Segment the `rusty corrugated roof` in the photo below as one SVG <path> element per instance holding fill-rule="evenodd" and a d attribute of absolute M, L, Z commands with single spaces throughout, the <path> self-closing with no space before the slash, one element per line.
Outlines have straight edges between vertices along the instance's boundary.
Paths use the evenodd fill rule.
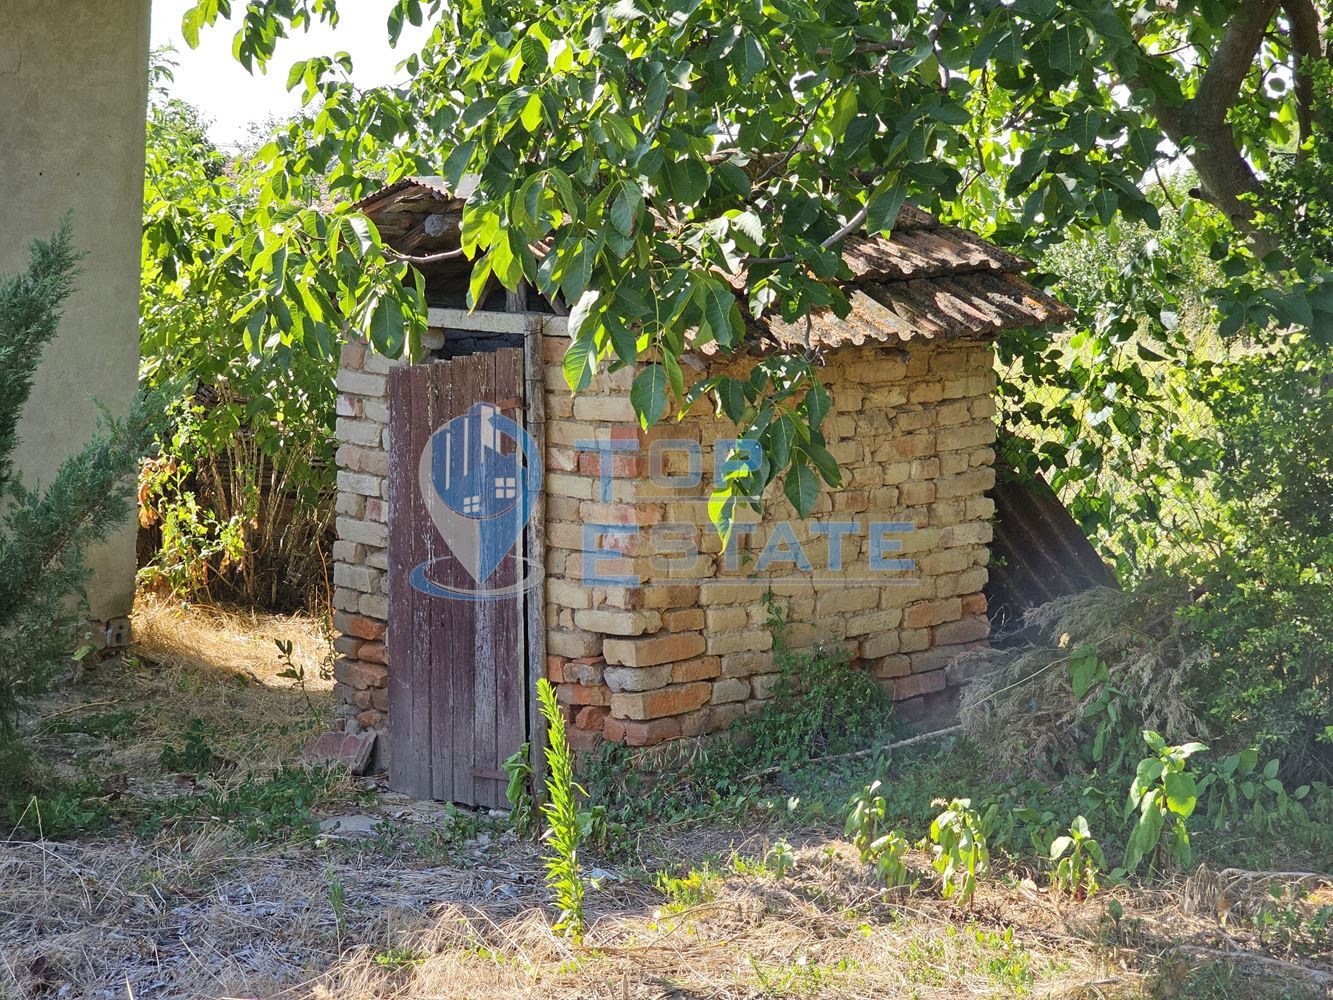
<path fill-rule="evenodd" d="M 1029 266 L 1022 258 L 963 229 L 942 223 L 920 208 L 904 203 L 890 236 L 850 236 L 842 243 L 842 255 L 852 276 L 842 282 L 852 307 L 850 315 L 841 319 L 827 309 L 793 325 L 768 316 L 753 325 L 761 336 L 780 349 L 871 344 L 893 344 L 918 338 L 988 337 L 1006 329 L 1062 323 L 1073 315 L 1067 307 L 1017 276 Z M 361 200 L 356 206 L 374 219 L 391 245 L 400 237 L 419 245 L 420 237 L 413 217 L 438 212 L 450 205 L 457 208 L 472 186 L 451 194 L 440 177 L 420 177 L 401 180 Z M 540 257 L 544 243 L 533 247 Z"/>

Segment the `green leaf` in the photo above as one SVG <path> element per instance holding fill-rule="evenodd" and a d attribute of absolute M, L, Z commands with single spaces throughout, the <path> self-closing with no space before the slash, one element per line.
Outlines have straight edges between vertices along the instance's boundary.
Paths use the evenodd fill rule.
<path fill-rule="evenodd" d="M 1075 698 L 1081 701 L 1091 688 L 1095 679 L 1098 663 L 1098 658 L 1095 650 L 1073 657 L 1069 665 L 1069 670 L 1073 691 Z"/>
<path fill-rule="evenodd" d="M 456 189 L 467 171 L 478 144 L 477 140 L 468 140 L 453 149 L 443 165 L 442 176 L 450 190 Z"/>
<path fill-rule="evenodd" d="M 728 377 L 720 377 L 717 383 L 716 390 L 722 412 L 733 422 L 739 423 L 742 419 L 747 404 L 747 400 L 744 392 L 744 383 L 736 379 Z"/>
<path fill-rule="evenodd" d="M 688 206 L 696 204 L 701 200 L 708 187 L 709 180 L 707 171 L 703 164 L 692 158 L 669 162 L 666 167 L 668 189 L 673 201 L 682 206 Z"/>
<path fill-rule="evenodd" d="M 565 352 L 562 367 L 566 382 L 572 391 L 578 392 L 587 388 L 591 381 L 596 368 L 596 356 L 594 339 L 591 333 L 574 338 Z"/>
<path fill-rule="evenodd" d="M 787 472 L 784 483 L 784 493 L 800 517 L 805 517 L 809 515 L 818 499 L 820 488 L 819 478 L 807 464 L 798 460 Z"/>
<path fill-rule="evenodd" d="M 637 186 L 630 182 L 622 182 L 610 210 L 610 222 L 615 229 L 625 237 L 631 237 L 639 208 L 642 202 L 642 195 Z"/>
<path fill-rule="evenodd" d="M 790 416 L 783 412 L 770 425 L 767 436 L 769 460 L 772 468 L 778 470 L 786 467 L 790 460 L 792 444 L 796 435 L 795 426 Z"/>
<path fill-rule="evenodd" d="M 766 59 L 762 48 L 756 39 L 751 36 L 747 35 L 742 40 L 737 53 L 738 73 L 741 84 L 747 84 L 766 66 Z"/>
<path fill-rule="evenodd" d="M 739 324 L 739 313 L 735 297 L 729 287 L 715 279 L 710 279 L 705 288 L 703 310 L 703 318 L 704 332 L 714 338 L 723 348 L 728 348 L 737 342 L 739 332 L 733 324 Z"/>
<path fill-rule="evenodd" d="M 1087 32 L 1083 27 L 1072 24 L 1064 24 L 1056 29 L 1048 41 L 1047 51 L 1050 65 L 1072 76 L 1083 65 L 1083 54 L 1087 44 Z"/>
<path fill-rule="evenodd" d="M 381 298 L 372 312 L 368 336 L 376 351 L 388 357 L 397 357 L 401 354 L 405 338 L 405 324 L 401 306 L 397 299 L 390 296 Z"/>
<path fill-rule="evenodd" d="M 1050 860 L 1058 860 L 1073 844 L 1073 839 L 1069 836 L 1061 836 L 1054 839 L 1051 845 L 1049 854 Z"/>
<path fill-rule="evenodd" d="M 598 307 L 600 292 L 594 289 L 584 291 L 571 308 L 567 323 L 568 332 L 571 338 L 577 339 L 586 334 L 590 337 L 593 332 L 591 320 L 601 311 Z"/>
<path fill-rule="evenodd" d="M 665 412 L 668 398 L 667 389 L 668 376 L 662 364 L 651 363 L 638 373 L 631 386 L 630 399 L 644 429 L 660 420 Z"/>
<path fill-rule="evenodd" d="M 898 214 L 906 195 L 906 186 L 900 183 L 890 184 L 886 182 L 876 189 L 868 202 L 866 228 L 869 233 L 876 234 L 890 231 L 896 222 Z"/>
<path fill-rule="evenodd" d="M 801 442 L 800 449 L 818 470 L 825 483 L 832 487 L 837 487 L 841 485 L 841 473 L 833 456 L 822 446 L 813 442 Z"/>
<path fill-rule="evenodd" d="M 1167 806 L 1173 812 L 1183 817 L 1188 817 L 1194 810 L 1197 800 L 1197 791 L 1193 776 L 1184 772 L 1168 772 L 1164 778 Z"/>

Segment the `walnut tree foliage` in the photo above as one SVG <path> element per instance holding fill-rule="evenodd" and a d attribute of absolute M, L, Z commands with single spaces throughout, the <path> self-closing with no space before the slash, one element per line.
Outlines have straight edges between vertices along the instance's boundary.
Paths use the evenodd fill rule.
<path fill-rule="evenodd" d="M 150 403 L 140 404 L 124 420 L 107 417 L 84 449 L 66 458 L 47 483 L 23 483 L 13 459 L 23 429 L 20 422 L 42 354 L 57 332 L 63 304 L 73 289 L 80 255 L 73 249 L 68 221 L 52 238 L 31 243 L 29 264 L 25 272 L 0 277 L 0 638 L 0 737 L 8 737 L 19 702 L 41 691 L 55 668 L 72 653 L 83 608 L 69 598 L 79 593 L 89 574 L 83 562 L 84 550 L 124 524 L 130 512 L 129 498 L 137 461 L 151 438 Z"/>
<path fill-rule="evenodd" d="M 818 430 L 828 405 L 815 348 L 766 360 L 746 379 L 720 377 L 691 383 L 679 360 L 689 342 L 738 350 L 765 314 L 796 321 L 818 309 L 846 310 L 838 245 L 851 232 L 887 232 L 905 198 L 1029 251 L 1123 221 L 1160 225 L 1153 186 L 1188 167 L 1198 179 L 1188 197 L 1226 279 L 1212 295 L 1224 332 L 1333 334 L 1333 279 L 1318 243 L 1287 239 L 1327 202 L 1329 172 L 1316 154 L 1329 129 L 1327 7 L 1323 0 L 1185 0 L 1147 5 L 1118 0 L 952 0 L 926 5 L 906 0 L 691 0 L 541 3 L 530 0 L 385 0 L 390 39 L 408 23 L 434 26 L 422 50 L 406 55 L 407 85 L 360 92 L 349 82 L 346 54 L 297 62 L 288 72 L 288 87 L 302 89 L 313 124 L 280 132 L 260 154 L 269 166 L 269 203 L 239 254 L 268 277 L 248 314 L 255 343 L 285 342 L 325 332 L 284 311 L 283 297 L 311 295 L 326 326 L 335 305 L 385 351 L 397 353 L 422 321 L 420 284 L 390 282 L 414 263 L 385 249 L 348 203 L 388 179 L 414 172 L 479 178 L 463 217 L 462 252 L 474 261 L 473 299 L 492 275 L 510 289 L 525 281 L 570 305 L 569 385 L 581 389 L 599 367 L 640 362 L 632 399 L 643 423 L 652 423 L 704 393 L 764 449 L 765 465 L 714 496 L 714 518 L 725 526 L 738 496 L 754 496 L 785 472 L 786 493 L 803 512 L 839 474 Z M 337 0 L 199 0 L 184 16 L 187 41 L 220 18 L 238 15 L 234 54 L 252 70 L 270 64 L 288 32 L 337 18 Z M 283 199 L 315 175 L 344 203 L 330 217 L 291 209 Z M 1017 336 L 1009 343 L 1038 377 L 1052 361 L 1042 339 Z M 1130 330 L 1083 317 L 1109 356 Z M 1139 274 L 1151 289 L 1180 279 L 1148 268 Z M 551 246 L 540 260 L 531 248 L 538 240 Z"/>

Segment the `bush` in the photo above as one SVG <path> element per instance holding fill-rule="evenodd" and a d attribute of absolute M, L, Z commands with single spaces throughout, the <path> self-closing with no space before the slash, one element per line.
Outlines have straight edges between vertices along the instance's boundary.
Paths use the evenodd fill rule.
<path fill-rule="evenodd" d="M 104 538 L 127 519 L 133 472 L 155 430 L 146 414 L 153 413 L 153 401 L 140 401 L 124 421 L 107 417 L 95 438 L 80 452 L 65 460 L 45 488 L 31 491 L 22 484 L 13 463 L 20 416 L 42 353 L 57 331 L 63 303 L 72 290 L 80 255 L 73 250 L 68 222 L 48 241 L 33 241 L 28 269 L 20 275 L 0 277 L 0 507 L 0 636 L 0 738 L 12 737 L 16 712 L 23 701 L 45 690 L 54 674 L 69 663 L 85 613 L 83 603 L 69 599 L 79 593 L 89 574 L 82 559 L 86 548 Z"/>
<path fill-rule="evenodd" d="M 1241 746 L 1253 743 L 1329 772 L 1330 756 L 1328 720 L 1333 717 L 1333 350 L 1306 341 L 1219 367 L 1203 387 L 1219 429 L 1217 489 L 1223 510 L 1211 529 L 1217 554 L 1196 567 L 1201 597 L 1184 615 L 1192 634 L 1212 650 L 1212 658 L 1195 666 L 1191 677 L 1201 711 L 1216 732 L 1242 736 Z"/>
<path fill-rule="evenodd" d="M 141 519 L 152 551 L 142 581 L 183 596 L 232 600 L 285 612 L 307 605 L 324 594 L 333 508 L 336 333 L 322 328 L 300 342 L 256 344 L 255 333 L 264 318 L 255 303 L 257 283 L 236 247 L 260 198 L 262 171 L 250 157 L 228 158 L 212 146 L 194 108 L 177 100 L 156 100 L 149 110 L 142 274 L 141 349 L 145 379 L 154 384 L 172 378 L 183 388 L 169 400 L 171 430 L 162 440 L 162 459 L 145 467 L 140 487 Z M 303 328 L 316 325 L 309 319 L 308 296 L 327 296 L 316 274 L 286 276 L 278 259 L 269 280 L 290 284 L 291 320 Z M 319 192 L 291 192 L 294 202 Z"/>

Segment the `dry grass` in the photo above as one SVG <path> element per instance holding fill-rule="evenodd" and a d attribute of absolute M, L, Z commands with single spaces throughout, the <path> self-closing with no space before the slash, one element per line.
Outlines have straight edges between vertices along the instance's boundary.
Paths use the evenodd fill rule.
<path fill-rule="evenodd" d="M 309 738 L 327 724 L 333 713 L 332 680 L 326 677 L 329 645 L 319 621 L 310 617 L 243 614 L 198 605 L 180 606 L 147 594 L 139 599 L 134 616 L 135 645 L 132 657 L 104 661 L 36 705 L 25 727 L 38 759 L 52 766 L 58 776 L 71 778 L 90 768 L 100 774 L 123 774 L 130 790 L 142 795 L 173 792 L 175 782 L 162 780 L 157 762 L 164 745 L 178 744 L 193 719 L 203 724 L 211 747 L 221 760 L 261 772 L 294 761 Z M 283 669 L 275 643 L 277 639 L 293 642 L 293 662 L 305 669 L 305 690 L 279 674 Z M 96 723 L 117 719 L 117 733 L 106 735 Z"/>
<path fill-rule="evenodd" d="M 1208 996 L 1316 996 L 1320 983 L 1292 965 L 1265 970 L 1263 953 L 1219 925 L 1214 897 L 1185 885 L 1149 891 L 1117 889 L 1082 904 L 1058 899 L 1033 885 L 988 879 L 969 910 L 937 899 L 926 881 L 918 891 L 886 890 L 872 882 L 847 843 L 815 836 L 797 847 L 795 866 L 781 879 L 757 863 L 763 843 L 741 843 L 740 863 L 714 857 L 697 896 L 674 904 L 644 876 L 607 884 L 590 896 L 591 928 L 582 946 L 551 934 L 535 850 L 507 836 L 464 852 L 461 864 L 428 864 L 381 850 L 351 851 L 318 844 L 278 851 L 237 850 L 228 832 L 213 826 L 184 841 L 155 844 L 8 844 L 0 858 L 0 987 L 25 1000 L 56 990 L 68 997 L 270 998 L 274 1000 L 579 998 L 923 997 L 1079 997 L 1196 996 L 1194 971 L 1210 950 L 1228 955 L 1227 989 Z M 676 869 L 700 847 L 732 842 L 723 831 L 703 831 L 660 845 L 660 862 Z M 1125 910 L 1118 923 L 1107 917 L 1107 900 L 1114 896 Z"/>
<path fill-rule="evenodd" d="M 149 666 L 143 702 L 147 708 L 138 740 L 152 750 L 179 735 L 182 719 L 199 718 L 217 735 L 217 748 L 249 762 L 285 763 L 293 760 L 313 729 L 330 717 L 333 708 L 330 645 L 320 621 L 305 615 L 286 616 L 236 612 L 199 605 L 183 606 L 149 595 L 138 600 L 134 617 L 136 655 Z M 275 639 L 293 643 L 292 661 L 305 670 L 304 692 L 290 679 L 284 678 Z"/>

